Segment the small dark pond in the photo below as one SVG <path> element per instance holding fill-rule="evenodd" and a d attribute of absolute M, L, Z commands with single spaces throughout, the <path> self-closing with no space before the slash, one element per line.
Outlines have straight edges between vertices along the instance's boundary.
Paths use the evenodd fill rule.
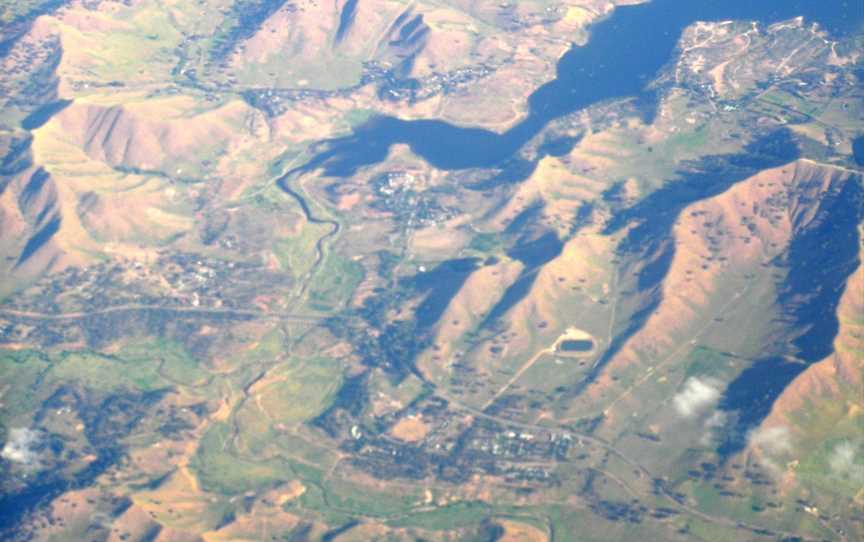
<path fill-rule="evenodd" d="M 590 340 L 571 340 L 564 340 L 559 344 L 558 349 L 563 352 L 586 352 L 591 350 L 595 344 Z"/>

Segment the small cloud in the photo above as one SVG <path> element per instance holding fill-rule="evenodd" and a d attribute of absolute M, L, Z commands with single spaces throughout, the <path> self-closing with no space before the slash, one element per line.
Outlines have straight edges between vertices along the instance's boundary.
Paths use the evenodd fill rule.
<path fill-rule="evenodd" d="M 40 432 L 26 428 L 12 428 L 9 433 L 7 441 L 0 453 L 0 457 L 8 461 L 30 467 L 38 467 L 40 458 L 37 448 L 40 446 L 42 438 Z"/>
<path fill-rule="evenodd" d="M 718 410 L 712 413 L 710 417 L 706 420 L 704 425 L 705 431 L 699 442 L 704 446 L 710 446 L 715 441 L 718 431 L 725 427 L 729 418 L 726 413 Z"/>
<path fill-rule="evenodd" d="M 711 416 L 705 423 L 706 428 L 714 429 L 722 427 L 726 425 L 727 421 L 727 416 L 725 412 L 715 411 Z"/>
<path fill-rule="evenodd" d="M 787 427 L 783 426 L 768 427 L 755 429 L 749 435 L 749 442 L 751 446 L 758 447 L 773 455 L 791 452 L 792 448 L 791 436 Z"/>
<path fill-rule="evenodd" d="M 721 394 L 720 389 L 718 384 L 711 380 L 692 377 L 685 381 L 683 389 L 674 396 L 673 401 L 676 410 L 682 417 L 690 417 L 695 415 L 714 405 L 719 399 Z"/>
<path fill-rule="evenodd" d="M 843 441 L 835 446 L 829 458 L 829 463 L 832 473 L 840 477 L 847 478 L 856 483 L 864 483 L 864 463 L 861 458 L 859 447 L 848 441 Z"/>

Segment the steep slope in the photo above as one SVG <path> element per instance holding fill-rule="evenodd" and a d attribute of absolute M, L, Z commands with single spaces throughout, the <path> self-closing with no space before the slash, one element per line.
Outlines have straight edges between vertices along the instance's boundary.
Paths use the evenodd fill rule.
<path fill-rule="evenodd" d="M 81 149 L 90 159 L 120 170 L 152 172 L 181 179 L 194 179 L 210 172 L 205 164 L 214 163 L 231 147 L 237 147 L 243 144 L 249 125 L 254 123 L 256 112 L 240 101 L 233 101 L 217 107 L 202 109 L 197 100 L 179 97 L 136 101 L 134 96 L 126 96 L 123 104 L 76 102 L 56 115 L 49 126 L 39 131 L 37 138 L 50 140 L 52 146 L 64 143 Z"/>
<path fill-rule="evenodd" d="M 860 264 L 862 252 L 858 251 L 858 268 L 848 279 L 837 307 L 838 332 L 833 342 L 833 353 L 810 365 L 791 381 L 773 404 L 769 414 L 749 436 L 747 448 L 742 452 L 742 461 L 758 461 L 772 465 L 782 474 L 786 491 L 800 496 L 822 509 L 860 506 L 864 501 L 864 463 L 861 458 L 864 451 L 864 323 L 864 267 Z"/>
<path fill-rule="evenodd" d="M 585 41 L 588 24 L 609 13 L 618 2 L 580 2 L 578 8 L 565 1 L 554 5 L 530 2 L 516 4 L 447 2 L 439 3 L 366 2 L 353 0 L 333 3 L 301 2 L 286 4 L 262 22 L 247 39 L 240 41 L 219 67 L 204 64 L 193 67 L 202 79 L 241 83 L 265 110 L 284 110 L 300 97 L 325 97 L 356 91 L 362 108 L 384 109 L 404 117 L 435 116 L 461 123 L 500 128 L 511 124 L 524 114 L 524 102 L 530 91 L 554 73 L 556 61 L 571 43 Z M 320 70 L 322 62 L 334 69 Z"/>
<path fill-rule="evenodd" d="M 599 360 L 582 399 L 577 399 L 575 411 L 604 412 L 613 427 L 622 421 L 617 417 L 656 396 L 658 384 L 676 386 L 693 373 L 686 365 L 694 362 L 693 351 L 700 347 L 730 353 L 735 362 L 728 366 L 708 367 L 704 377 L 727 379 L 751 360 L 761 367 L 759 360 L 788 355 L 811 363 L 808 336 L 831 334 L 818 326 L 825 318 L 805 310 L 807 306 L 832 308 L 824 294 L 843 287 L 849 264 L 841 249 L 853 241 L 855 219 L 860 213 L 860 178 L 855 173 L 800 160 L 794 163 L 759 173 L 717 196 L 684 208 L 673 226 L 671 239 L 659 239 L 657 260 L 642 257 L 629 268 L 643 278 L 630 293 L 623 292 L 617 317 L 639 325 L 635 328 L 620 327 L 617 333 L 623 342 Z M 735 401 L 757 401 L 758 391 L 749 396 L 743 382 L 730 390 L 725 409 L 749 411 L 748 420 L 732 431 L 741 436 L 760 420 L 756 403 L 744 404 Z M 813 257 L 835 262 L 827 267 L 837 270 L 836 284 L 826 276 L 801 282 L 795 265 L 814 265 Z M 786 384 L 780 380 L 766 399 L 768 407 Z"/>
<path fill-rule="evenodd" d="M 45 169 L 33 163 L 32 139 L 23 133 L 5 134 L 0 140 L 0 148 L 4 153 L 3 167 L 0 171 L 0 230 L 4 231 L 0 241 L 5 257 L 1 263 L 4 279 L 0 285 L 0 295 L 6 295 L 21 284 L 17 281 L 31 279 L 45 272 L 60 269 L 68 261 L 53 238 L 62 225 L 62 214 L 59 206 L 57 189 L 54 179 Z"/>

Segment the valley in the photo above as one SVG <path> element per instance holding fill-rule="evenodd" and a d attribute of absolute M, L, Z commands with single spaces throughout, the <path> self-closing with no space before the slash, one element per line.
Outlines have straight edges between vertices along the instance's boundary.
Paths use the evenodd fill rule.
<path fill-rule="evenodd" d="M 637 2 L 384 2 L 73 0 L 0 12 L 7 39 L 0 40 L 0 404 L 0 537 L 11 540 L 211 541 L 232 540 L 855 540 L 864 535 L 863 271 L 864 187 L 859 149 L 864 118 L 861 12 L 817 2 Z"/>

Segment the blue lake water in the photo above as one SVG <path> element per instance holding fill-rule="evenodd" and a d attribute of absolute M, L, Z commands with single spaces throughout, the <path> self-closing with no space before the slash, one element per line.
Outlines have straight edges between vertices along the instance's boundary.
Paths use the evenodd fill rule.
<path fill-rule="evenodd" d="M 672 57 L 677 42 L 684 28 L 696 21 L 752 20 L 768 24 L 799 16 L 810 22 L 816 22 L 836 36 L 861 28 L 864 12 L 859 0 L 655 0 L 644 4 L 616 8 L 611 16 L 591 27 L 591 36 L 587 45 L 574 47 L 557 63 L 556 78 L 537 88 L 528 99 L 529 115 L 521 122 L 503 134 L 473 127 L 462 127 L 438 120 L 404 120 L 388 116 L 379 116 L 358 127 L 351 135 L 329 141 L 326 148 L 300 169 L 305 170 L 323 168 L 327 175 L 350 176 L 361 167 L 382 161 L 393 144 L 405 144 L 436 168 L 450 170 L 500 165 L 510 159 L 551 121 L 604 100 L 638 95 Z"/>

